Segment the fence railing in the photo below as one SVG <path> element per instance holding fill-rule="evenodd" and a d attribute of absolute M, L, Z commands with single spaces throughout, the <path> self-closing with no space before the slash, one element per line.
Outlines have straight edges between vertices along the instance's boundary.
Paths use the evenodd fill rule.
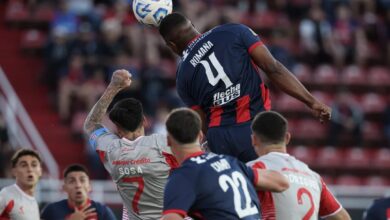
<path fill-rule="evenodd" d="M 33 123 L 31 119 L 13 88 L 5 74 L 2 68 L 0 66 L 0 110 L 3 114 L 7 123 L 7 128 L 9 129 L 11 145 L 15 146 L 24 147 L 30 147 L 40 152 L 41 155 L 44 162 L 47 166 L 49 176 L 52 178 L 59 178 L 59 170 L 58 165 L 50 151 Z"/>

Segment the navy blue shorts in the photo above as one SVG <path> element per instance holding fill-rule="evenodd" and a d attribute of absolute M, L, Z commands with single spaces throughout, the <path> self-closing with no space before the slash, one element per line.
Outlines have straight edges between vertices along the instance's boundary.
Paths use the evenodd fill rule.
<path fill-rule="evenodd" d="M 222 154 L 234 156 L 243 162 L 247 162 L 258 158 L 255 152 L 251 142 L 251 122 L 247 122 L 236 125 L 231 126 L 215 127 L 209 128 L 207 132 L 207 145 L 211 152 L 218 154 Z"/>

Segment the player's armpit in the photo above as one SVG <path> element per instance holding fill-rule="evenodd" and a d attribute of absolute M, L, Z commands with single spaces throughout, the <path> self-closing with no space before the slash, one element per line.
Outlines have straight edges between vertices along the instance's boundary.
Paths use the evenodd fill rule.
<path fill-rule="evenodd" d="M 343 207 L 340 211 L 333 215 L 329 216 L 324 219 L 328 220 L 351 220 L 351 218 L 348 213 Z"/>
<path fill-rule="evenodd" d="M 176 213 L 170 213 L 165 215 L 160 219 L 163 220 L 183 220 L 184 218 L 180 215 Z"/>
<path fill-rule="evenodd" d="M 254 169 L 255 173 L 256 171 L 258 175 L 258 180 L 256 184 L 256 188 L 261 190 L 265 190 L 275 192 L 282 192 L 289 188 L 289 183 L 286 177 L 277 171 L 260 169 Z"/>

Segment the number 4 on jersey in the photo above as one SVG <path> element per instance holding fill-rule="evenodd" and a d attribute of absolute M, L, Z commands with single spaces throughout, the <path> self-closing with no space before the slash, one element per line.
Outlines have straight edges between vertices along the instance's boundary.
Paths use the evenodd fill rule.
<path fill-rule="evenodd" d="M 216 70 L 217 72 L 217 76 L 214 76 L 209 63 L 207 60 L 203 60 L 200 62 L 203 66 L 205 69 L 208 80 L 211 85 L 214 86 L 221 80 L 224 82 L 226 88 L 232 86 L 232 83 L 225 72 L 223 67 L 217 59 L 214 52 L 210 54 L 209 59 L 212 65 Z"/>

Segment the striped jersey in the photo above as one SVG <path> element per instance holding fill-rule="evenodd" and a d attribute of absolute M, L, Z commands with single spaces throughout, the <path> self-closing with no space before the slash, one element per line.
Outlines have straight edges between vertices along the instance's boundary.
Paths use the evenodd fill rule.
<path fill-rule="evenodd" d="M 14 184 L 3 188 L 0 192 L 0 219 L 5 220 L 11 219 L 12 220 L 40 220 L 39 209 L 37 202 L 34 197 L 31 196 L 22 191 L 17 184 Z"/>
<path fill-rule="evenodd" d="M 90 139 L 90 143 L 99 155 L 102 162 L 116 184 L 117 188 L 127 210 L 129 219 L 157 219 L 162 216 L 163 200 L 163 196 L 164 188 L 172 167 L 177 166 L 176 161 L 172 155 L 170 149 L 167 145 L 167 139 L 165 135 L 155 134 L 148 136 L 142 136 L 133 141 L 124 138 L 120 138 L 105 128 L 100 128 L 92 133 Z"/>
<path fill-rule="evenodd" d="M 289 180 L 290 186 L 287 190 L 281 193 L 274 193 L 263 191 L 258 191 L 258 196 L 260 201 L 263 220 L 282 220 L 286 219 L 293 220 L 318 220 L 318 215 L 323 218 L 333 215 L 340 211 L 343 208 L 329 190 L 319 174 L 313 171 L 304 163 L 296 159 L 288 154 L 276 152 L 271 152 L 253 161 L 246 163 L 253 168 L 273 170 L 280 172 Z"/>
<path fill-rule="evenodd" d="M 206 114 L 206 119 L 209 127 L 214 127 L 238 124 L 249 121 L 260 111 L 269 110 L 271 105 L 269 97 L 269 93 L 260 76 L 258 68 L 253 62 L 250 55 L 254 48 L 263 44 L 258 35 L 245 25 L 239 24 L 226 24 L 217 27 L 199 36 L 190 43 L 184 51 L 176 75 L 178 94 L 186 105 L 194 109 L 199 108 L 203 110 Z"/>

